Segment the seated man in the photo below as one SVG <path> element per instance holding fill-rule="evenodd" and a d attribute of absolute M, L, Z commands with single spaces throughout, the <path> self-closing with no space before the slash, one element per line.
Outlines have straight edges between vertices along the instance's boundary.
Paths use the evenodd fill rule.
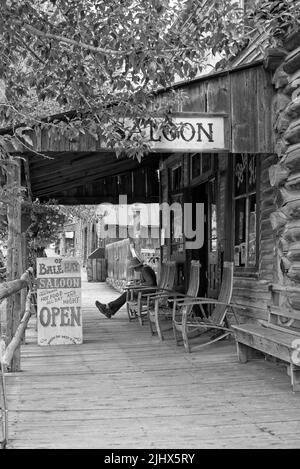
<path fill-rule="evenodd" d="M 157 287 L 156 276 L 154 271 L 149 265 L 144 265 L 142 261 L 135 257 L 131 262 L 131 266 L 135 271 L 140 272 L 140 280 L 137 286 L 150 286 Z M 99 311 L 103 314 L 108 318 L 110 318 L 117 313 L 117 312 L 126 302 L 127 294 L 128 293 L 124 292 L 115 300 L 107 304 L 100 303 L 99 301 L 96 301 L 95 304 Z M 137 293 L 135 295 L 137 298 Z"/>

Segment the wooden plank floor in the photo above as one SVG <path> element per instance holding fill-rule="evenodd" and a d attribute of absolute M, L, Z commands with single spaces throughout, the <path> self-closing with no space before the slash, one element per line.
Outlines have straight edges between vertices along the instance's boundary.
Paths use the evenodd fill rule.
<path fill-rule="evenodd" d="M 95 299 L 105 302 L 119 295 L 104 284 L 83 282 L 84 329 L 84 344 L 79 346 L 61 346 L 37 347 L 35 328 L 32 321 L 27 336 L 27 344 L 22 347 L 22 373 L 11 373 L 6 376 L 9 410 L 9 439 L 8 448 L 105 448 L 271 448 L 294 448 L 300 446 L 300 395 L 291 391 L 289 378 L 283 368 L 273 363 L 259 360 L 242 365 L 237 360 L 233 341 L 222 341 L 203 350 L 188 354 L 180 347 L 176 347 L 170 334 L 164 344 L 150 335 L 148 325 L 141 326 L 137 323 L 129 323 L 124 307 L 111 321 L 101 316 L 94 305 Z"/>

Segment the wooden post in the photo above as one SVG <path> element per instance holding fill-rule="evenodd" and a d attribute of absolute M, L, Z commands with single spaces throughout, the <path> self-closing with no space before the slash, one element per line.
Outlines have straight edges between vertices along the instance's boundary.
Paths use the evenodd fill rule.
<path fill-rule="evenodd" d="M 21 250 L 21 202 L 18 196 L 21 183 L 20 166 L 20 160 L 16 160 L 8 166 L 7 185 L 13 190 L 14 198 L 7 208 L 8 232 L 7 268 L 7 279 L 8 281 L 20 278 L 24 267 L 21 264 L 22 255 Z M 7 299 L 7 319 L 6 338 L 7 342 L 10 342 L 19 324 L 21 317 L 21 295 L 19 291 Z M 11 371 L 20 371 L 20 348 L 18 348 L 15 353 L 11 365 Z"/>
<path fill-rule="evenodd" d="M 232 197 L 233 187 L 233 180 L 232 176 L 233 172 L 233 167 L 232 158 L 227 157 L 227 164 L 226 187 L 226 191 L 225 195 L 226 199 L 226 214 L 234 220 Z M 224 217 L 224 222 L 223 220 L 224 226 L 225 237 L 224 256 L 224 261 L 233 261 L 234 254 L 233 251 L 232 228 L 231 223 L 228 223 L 227 217 Z"/>
<path fill-rule="evenodd" d="M 1 360 L 5 367 L 8 367 L 13 360 L 17 349 L 19 348 L 29 320 L 31 315 L 31 290 L 29 290 L 26 297 L 25 306 L 25 310 L 24 315 L 16 330 L 15 334 L 11 342 L 6 348 L 5 352 L 1 354 Z"/>
<path fill-rule="evenodd" d="M 28 257 L 29 259 L 28 240 L 26 230 L 30 223 L 30 213 L 21 213 L 21 248 L 20 252 L 21 256 L 21 265 L 24 271 L 29 267 L 29 264 Z M 21 319 L 25 313 L 25 307 L 27 291 L 23 288 L 20 293 L 21 299 L 20 297 L 21 305 Z M 25 333 L 22 342 L 25 343 Z"/>

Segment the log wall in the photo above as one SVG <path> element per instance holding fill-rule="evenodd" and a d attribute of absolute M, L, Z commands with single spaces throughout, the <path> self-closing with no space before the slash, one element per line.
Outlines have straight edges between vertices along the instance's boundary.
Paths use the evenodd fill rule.
<path fill-rule="evenodd" d="M 300 34 L 296 33 L 285 40 L 286 55 L 283 61 L 274 74 L 273 82 L 276 93 L 273 104 L 273 121 L 275 141 L 278 160 L 270 169 L 270 183 L 276 192 L 276 206 L 270 217 L 275 238 L 275 281 L 282 287 L 300 286 Z M 300 314 L 300 296 L 296 294 L 288 294 L 282 291 L 279 298 L 279 303 L 290 306 Z"/>

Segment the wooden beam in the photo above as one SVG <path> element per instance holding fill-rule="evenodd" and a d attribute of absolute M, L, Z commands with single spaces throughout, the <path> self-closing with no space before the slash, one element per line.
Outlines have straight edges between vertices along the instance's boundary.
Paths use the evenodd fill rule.
<path fill-rule="evenodd" d="M 34 155 L 30 156 L 29 162 L 31 170 L 35 170 L 33 171 L 54 167 L 55 169 L 58 165 L 62 165 L 68 167 L 74 163 L 79 163 L 83 161 L 88 159 L 91 161 L 95 161 L 100 159 L 103 160 L 102 156 L 106 157 L 112 155 L 107 153 L 78 153 L 80 154 L 72 153 L 54 153 L 51 157 L 51 159 L 41 158 L 43 157 L 34 158 Z"/>
<path fill-rule="evenodd" d="M 82 204 L 91 205 L 104 203 L 119 204 L 119 195 L 109 196 L 100 194 L 99 196 L 87 197 L 89 196 L 70 196 L 66 195 L 66 196 L 62 195 L 56 197 L 57 203 L 64 205 L 78 205 Z M 132 196 L 127 198 L 128 204 L 135 203 L 142 203 L 146 204 L 153 203 L 158 203 L 159 201 L 158 194 L 157 196 L 145 197 L 146 196 L 136 197 Z M 44 201 L 43 197 L 41 197 L 41 201 Z M 45 200 L 47 200 L 47 196 L 45 196 Z"/>
<path fill-rule="evenodd" d="M 37 179 L 40 180 L 41 178 L 48 180 L 49 175 L 56 176 L 65 172 L 66 176 L 72 173 L 72 172 L 81 171 L 85 169 L 93 170 L 95 168 L 99 168 L 108 169 L 126 165 L 128 165 L 129 170 L 133 167 L 139 167 L 140 164 L 135 160 L 110 158 L 86 158 L 85 160 L 75 163 L 75 159 L 70 164 L 66 165 L 55 160 L 52 164 L 47 166 L 47 168 L 41 167 L 43 168 L 37 167 L 35 168 L 31 167 L 31 173 L 33 181 Z"/>
<path fill-rule="evenodd" d="M 129 169 L 127 163 L 126 162 L 124 166 L 120 165 L 113 170 L 112 168 L 103 172 L 104 173 L 95 174 L 93 172 L 83 179 L 82 175 L 74 178 L 70 181 L 65 180 L 56 184 L 52 184 L 44 186 L 44 185 L 33 186 L 33 192 L 36 198 L 43 195 L 49 195 L 61 190 L 65 190 L 81 186 L 87 183 L 95 182 L 107 176 L 117 175 L 132 169 Z"/>
<path fill-rule="evenodd" d="M 21 171 L 20 160 L 15 159 L 13 163 L 9 165 L 7 175 L 7 185 L 12 188 L 14 188 L 14 200 L 7 206 L 8 234 L 7 267 L 7 279 L 12 280 L 19 279 L 22 272 L 21 233 L 21 203 L 18 197 L 18 190 L 21 185 Z M 10 342 L 19 324 L 21 315 L 21 306 L 20 293 L 16 293 L 13 295 L 8 297 L 7 302 L 7 325 L 6 329 L 7 341 Z M 20 350 L 17 350 L 12 361 L 12 371 L 18 371 L 20 367 Z"/>
<path fill-rule="evenodd" d="M 108 174 L 111 170 L 115 172 L 115 167 L 128 169 L 128 163 L 111 163 L 106 164 L 100 161 L 92 165 L 87 162 L 81 166 L 77 165 L 76 167 L 74 166 L 67 170 L 59 167 L 54 171 L 42 172 L 37 172 L 33 181 L 32 185 L 35 190 L 40 187 L 50 186 L 51 181 L 55 182 L 69 179 L 73 180 L 77 175 L 81 180 L 83 176 L 87 176 L 91 174 L 95 175 L 95 173 L 101 175 L 104 170 Z M 37 179 L 38 183 L 35 182 Z"/>

